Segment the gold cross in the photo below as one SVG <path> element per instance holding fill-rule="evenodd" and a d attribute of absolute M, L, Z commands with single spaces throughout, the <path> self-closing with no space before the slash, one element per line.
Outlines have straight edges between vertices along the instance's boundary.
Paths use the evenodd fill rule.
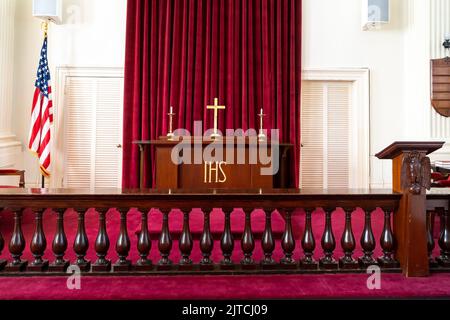
<path fill-rule="evenodd" d="M 214 100 L 214 104 L 212 107 L 211 105 L 207 106 L 207 109 L 212 110 L 214 110 L 214 132 L 211 136 L 212 138 L 216 138 L 220 136 L 218 133 L 218 110 L 222 110 L 226 109 L 226 106 L 219 106 L 218 98 L 215 98 Z"/>

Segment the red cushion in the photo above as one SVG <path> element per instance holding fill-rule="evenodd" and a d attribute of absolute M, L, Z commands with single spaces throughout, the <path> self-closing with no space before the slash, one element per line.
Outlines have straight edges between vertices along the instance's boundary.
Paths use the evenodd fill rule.
<path fill-rule="evenodd" d="M 441 180 L 436 182 L 436 186 L 437 185 L 440 187 L 450 187 L 450 177 L 449 180 Z"/>
<path fill-rule="evenodd" d="M 434 172 L 431 174 L 431 178 L 436 181 L 440 180 L 444 180 L 445 178 L 443 174 L 438 172 Z"/>

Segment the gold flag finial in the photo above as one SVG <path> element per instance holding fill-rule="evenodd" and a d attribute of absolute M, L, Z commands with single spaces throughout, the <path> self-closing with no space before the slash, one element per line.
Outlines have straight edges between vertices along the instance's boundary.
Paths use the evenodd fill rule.
<path fill-rule="evenodd" d="M 41 28 L 44 33 L 44 36 L 47 37 L 48 33 L 48 29 L 49 25 L 48 21 L 43 21 L 41 24 Z"/>

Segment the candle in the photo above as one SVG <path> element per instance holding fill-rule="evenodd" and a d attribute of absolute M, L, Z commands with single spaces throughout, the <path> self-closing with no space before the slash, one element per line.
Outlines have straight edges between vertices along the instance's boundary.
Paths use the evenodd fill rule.
<path fill-rule="evenodd" d="M 170 110 L 170 114 L 174 113 L 173 112 L 173 107 L 171 105 Z"/>

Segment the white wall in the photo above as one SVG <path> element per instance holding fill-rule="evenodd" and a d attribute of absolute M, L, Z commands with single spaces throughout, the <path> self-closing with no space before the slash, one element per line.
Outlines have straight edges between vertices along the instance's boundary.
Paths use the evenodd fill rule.
<path fill-rule="evenodd" d="M 371 155 L 371 187 L 391 187 L 391 162 L 376 159 L 375 154 L 396 140 L 430 140 L 429 70 L 430 48 L 430 2 L 420 0 L 391 0 L 391 24 L 374 31 L 361 31 L 361 0 L 303 0 L 303 68 L 342 68 L 346 67 L 369 68 L 371 73 L 370 151 Z"/>
<path fill-rule="evenodd" d="M 59 26 L 52 24 L 49 30 L 49 60 L 53 83 L 55 83 L 56 67 L 69 66 L 87 67 L 91 66 L 102 67 L 124 67 L 126 7 L 126 0 L 63 0 L 64 24 Z M 14 84 L 15 90 L 14 98 L 13 131 L 24 145 L 27 145 L 30 113 L 36 72 L 40 49 L 43 41 L 40 20 L 32 17 L 32 0 L 16 0 L 16 27 Z M 24 167 L 27 172 L 27 182 L 38 186 L 40 179 L 37 158 L 25 150 L 24 155 Z"/>
<path fill-rule="evenodd" d="M 430 45 L 429 34 L 430 16 L 428 0 L 391 0 L 391 23 L 378 31 L 361 31 L 361 0 L 303 0 L 303 68 L 369 68 L 371 72 L 371 136 L 370 140 L 371 158 L 371 184 L 375 187 L 389 186 L 391 181 L 391 162 L 377 160 L 373 155 L 395 140 L 417 138 L 428 139 L 430 128 L 428 94 L 428 64 Z M 64 0 L 64 26 L 51 26 L 49 34 L 49 56 L 53 77 L 57 66 L 101 66 L 112 67 L 123 66 L 125 37 L 126 0 Z M 33 87 L 39 52 L 42 41 L 39 21 L 31 16 L 31 0 L 16 0 L 16 29 L 14 73 L 14 94 L 13 131 L 23 144 L 27 144 L 30 111 Z M 29 182 L 39 183 L 39 176 L 36 161 L 28 152 L 24 152 L 24 164 Z"/>
<path fill-rule="evenodd" d="M 14 59 L 14 32 L 15 0 L 2 0 L 0 3 L 0 168 L 9 168 L 20 164 L 20 157 L 22 150 L 22 146 L 13 133 L 11 127 L 12 122 L 13 100 L 13 89 L 14 85 L 13 81 L 14 67 L 13 63 Z M 17 178 L 9 178 L 1 177 L 0 184 L 17 184 Z"/>

